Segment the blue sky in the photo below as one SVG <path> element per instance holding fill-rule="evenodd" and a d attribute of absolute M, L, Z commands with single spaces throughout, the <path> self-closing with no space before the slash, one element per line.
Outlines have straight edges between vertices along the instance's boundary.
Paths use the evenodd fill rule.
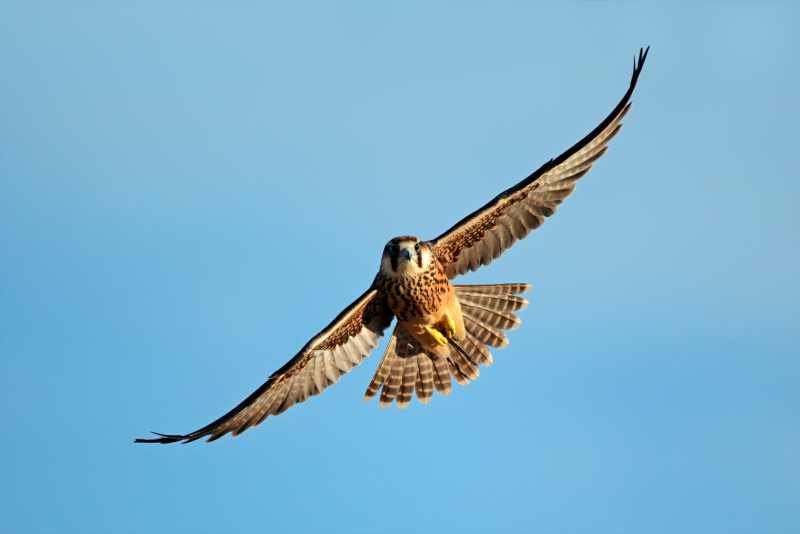
<path fill-rule="evenodd" d="M 787 533 L 800 531 L 800 361 L 798 357 L 799 178 L 796 168 L 798 69 L 797 7 L 737 5 L 678 9 L 597 3 L 541 8 L 512 3 L 450 5 L 434 2 L 315 4 L 284 6 L 137 3 L 122 7 L 10 1 L 0 20 L 0 369 L 5 435 L 1 443 L 3 527 L 9 532 L 161 532 L 442 532 Z M 536 285 L 521 327 L 478 381 L 428 405 L 386 410 L 360 400 L 378 359 L 376 354 L 323 394 L 237 438 L 187 446 L 134 446 L 131 439 L 148 431 L 186 432 L 210 421 L 247 395 L 371 282 L 385 240 L 402 233 L 431 238 L 591 130 L 624 93 L 634 52 L 648 43 L 653 47 L 623 132 L 554 218 L 488 268 L 463 279 L 467 282 L 529 281 Z"/>

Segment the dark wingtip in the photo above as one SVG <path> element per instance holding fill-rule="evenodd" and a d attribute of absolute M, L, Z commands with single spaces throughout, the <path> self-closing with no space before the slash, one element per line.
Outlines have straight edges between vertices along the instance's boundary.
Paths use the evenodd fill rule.
<path fill-rule="evenodd" d="M 633 69 L 632 77 L 631 86 L 635 85 L 642 70 L 646 59 L 650 49 L 650 45 L 644 48 L 640 48 L 639 52 L 638 57 L 634 56 Z"/>
<path fill-rule="evenodd" d="M 153 434 L 160 437 L 156 438 L 136 438 L 133 443 L 150 443 L 167 444 L 179 442 L 185 440 L 187 436 L 177 435 L 164 434 L 156 432 L 150 432 Z"/>

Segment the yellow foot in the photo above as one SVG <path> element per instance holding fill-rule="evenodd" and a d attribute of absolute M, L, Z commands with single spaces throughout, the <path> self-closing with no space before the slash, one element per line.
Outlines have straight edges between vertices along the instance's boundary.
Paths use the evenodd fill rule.
<path fill-rule="evenodd" d="M 456 325 L 452 318 L 451 318 L 449 314 L 445 314 L 445 315 L 438 325 L 441 331 L 442 331 L 446 338 L 450 339 L 454 337 L 456 333 Z"/>
<path fill-rule="evenodd" d="M 448 345 L 448 339 L 440 332 L 436 329 L 430 326 L 425 325 L 425 329 L 435 340 L 435 341 L 441 345 Z"/>

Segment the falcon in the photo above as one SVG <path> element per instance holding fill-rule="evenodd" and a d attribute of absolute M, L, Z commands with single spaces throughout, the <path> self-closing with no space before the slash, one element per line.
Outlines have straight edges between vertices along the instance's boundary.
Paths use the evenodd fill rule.
<path fill-rule="evenodd" d="M 410 235 L 393 238 L 384 247 L 378 272 L 369 288 L 241 403 L 213 422 L 188 434 L 155 434 L 155 438 L 135 439 L 141 443 L 191 442 L 205 437 L 210 442 L 230 433 L 234 436 L 323 391 L 367 357 L 395 318 L 396 322 L 384 355 L 364 395 L 367 400 L 379 395 L 379 405 L 408 406 L 414 394 L 423 405 L 429 402 L 435 392 L 444 395 L 451 393 L 452 379 L 463 385 L 478 378 L 480 365 L 488 366 L 494 361 L 490 348 L 500 348 L 509 344 L 504 331 L 521 325 L 516 313 L 528 304 L 521 295 L 531 287 L 527 284 L 454 285 L 452 279 L 490 263 L 516 242 L 541 225 L 572 192 L 578 180 L 587 173 L 622 126 L 622 120 L 630 108 L 632 96 L 650 48 L 639 50 L 627 91 L 603 121 L 575 145 L 452 226 L 449 230 L 429 242 Z"/>

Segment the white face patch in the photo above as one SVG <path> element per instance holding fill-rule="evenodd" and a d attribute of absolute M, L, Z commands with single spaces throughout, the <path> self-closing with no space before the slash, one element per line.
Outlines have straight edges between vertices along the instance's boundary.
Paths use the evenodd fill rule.
<path fill-rule="evenodd" d="M 421 246 L 420 251 L 421 256 L 422 260 L 422 269 L 423 271 L 428 269 L 432 261 L 432 253 L 431 249 L 427 246 Z"/>
<path fill-rule="evenodd" d="M 391 277 L 414 276 L 422 273 L 427 270 L 431 263 L 432 259 L 432 253 L 428 246 L 420 244 L 419 253 L 415 247 L 419 241 L 413 240 L 404 240 L 397 243 L 397 266 L 396 271 L 393 267 L 390 254 L 385 251 L 381 263 L 381 271 L 384 276 Z M 406 251 L 411 259 L 405 259 Z"/>

